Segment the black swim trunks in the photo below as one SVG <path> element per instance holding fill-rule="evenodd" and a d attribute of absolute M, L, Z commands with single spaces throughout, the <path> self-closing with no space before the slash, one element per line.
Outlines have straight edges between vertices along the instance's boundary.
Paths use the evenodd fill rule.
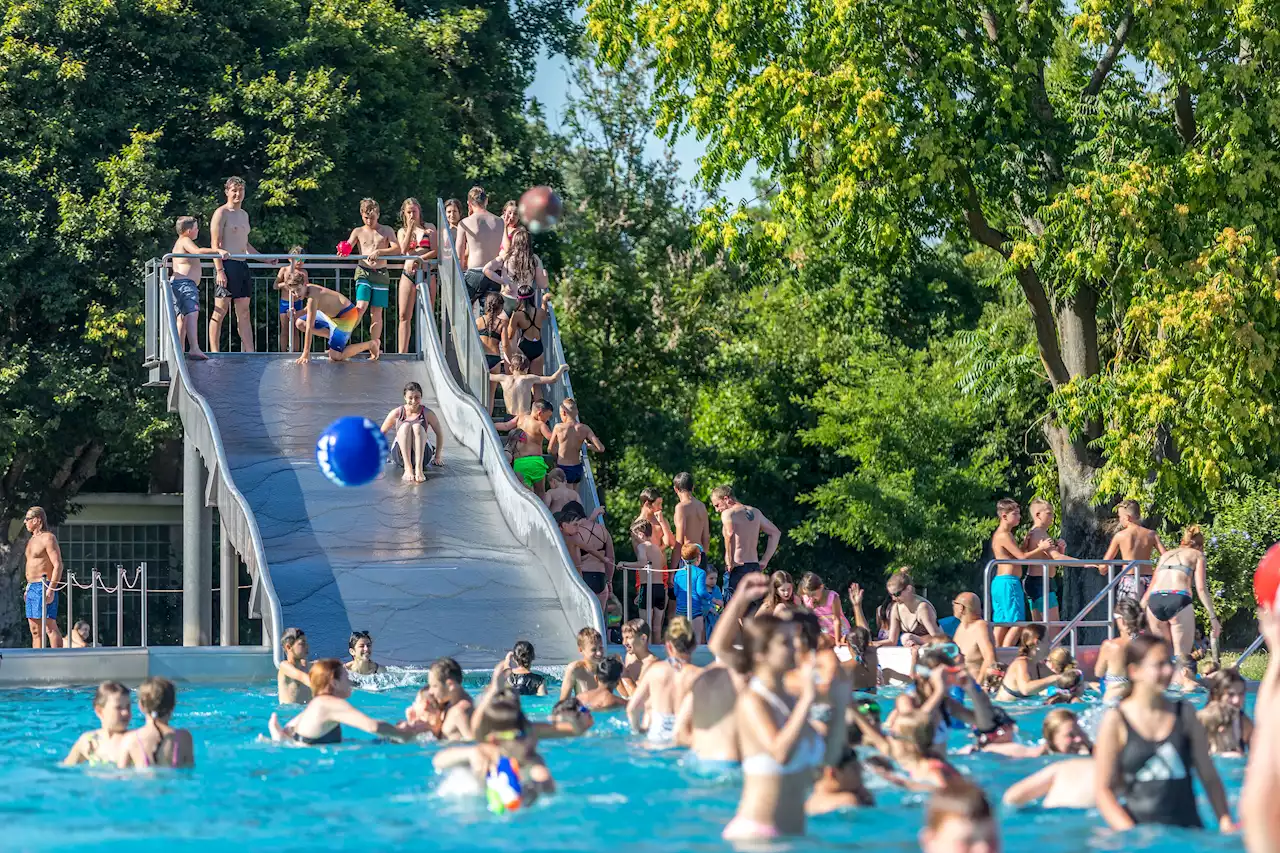
<path fill-rule="evenodd" d="M 230 298 L 235 299 L 250 298 L 252 294 L 252 282 L 249 268 L 247 262 L 239 260 L 228 260 L 223 262 L 223 269 L 226 275 L 226 281 L 225 285 L 218 283 L 215 289 L 215 298 Z"/>
<path fill-rule="evenodd" d="M 644 610 L 648 605 L 647 590 L 653 590 L 653 608 L 656 610 L 664 610 L 667 602 L 667 590 L 665 586 L 660 583 L 641 585 L 635 601 L 638 610 Z"/>

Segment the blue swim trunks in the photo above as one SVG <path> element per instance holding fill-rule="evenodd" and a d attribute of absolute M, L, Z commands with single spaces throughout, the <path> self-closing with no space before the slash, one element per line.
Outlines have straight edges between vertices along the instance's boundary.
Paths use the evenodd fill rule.
<path fill-rule="evenodd" d="M 181 317 L 198 311 L 198 300 L 199 296 L 197 283 L 189 278 L 182 277 L 174 279 L 170 282 L 176 312 Z"/>
<path fill-rule="evenodd" d="M 25 595 L 25 609 L 26 619 L 41 619 L 41 606 L 43 599 L 43 584 L 38 581 L 28 584 Z M 46 605 L 44 614 L 46 619 L 54 619 L 57 615 L 57 598 L 55 593 L 54 600 Z"/>
<path fill-rule="evenodd" d="M 997 575 L 991 581 L 992 623 L 997 624 L 1026 621 L 1025 596 L 1020 578 L 1008 575 Z"/>
<path fill-rule="evenodd" d="M 305 313 L 306 309 L 306 299 L 299 299 L 293 302 L 292 307 L 288 300 L 284 299 L 279 299 L 279 314 L 284 315 L 288 313 L 291 307 L 296 313 Z"/>

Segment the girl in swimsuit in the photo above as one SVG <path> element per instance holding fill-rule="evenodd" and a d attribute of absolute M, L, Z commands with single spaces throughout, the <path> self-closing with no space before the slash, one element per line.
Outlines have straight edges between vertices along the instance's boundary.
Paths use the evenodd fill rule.
<path fill-rule="evenodd" d="M 583 507 L 576 501 L 571 501 L 562 508 L 559 517 L 562 532 L 571 558 L 586 584 L 601 602 L 602 607 L 606 606 L 611 591 L 615 562 L 614 543 L 606 527 L 598 521 L 594 513 L 592 519 L 586 519 Z"/>
<path fill-rule="evenodd" d="M 1165 553 L 1155 568 L 1150 586 L 1143 600 L 1152 624 L 1152 630 L 1171 642 L 1179 672 L 1177 680 L 1183 689 L 1195 689 L 1194 668 L 1190 654 L 1195 641 L 1195 616 L 1192 604 L 1192 588 L 1193 584 L 1210 618 L 1212 636 L 1218 637 L 1222 630 L 1206 585 L 1206 565 L 1203 552 L 1204 538 L 1199 526 L 1193 525 L 1184 532 L 1180 546 Z"/>
<path fill-rule="evenodd" d="M 345 664 L 347 671 L 354 675 L 371 675 L 376 674 L 383 668 L 371 659 L 373 641 L 369 631 L 354 631 L 349 638 L 349 650 L 353 659 Z"/>
<path fill-rule="evenodd" d="M 510 317 L 516 313 L 519 289 L 526 284 L 536 293 L 548 289 L 548 278 L 540 258 L 532 252 L 529 232 L 521 226 L 512 232 L 509 247 L 483 268 L 484 276 L 501 285 L 505 311 Z"/>
<path fill-rule="evenodd" d="M 416 287 L 416 274 L 420 265 L 425 266 L 425 260 L 436 258 L 438 250 L 435 225 L 423 220 L 421 205 L 416 198 L 406 198 L 401 207 L 401 227 L 397 233 L 397 242 L 405 255 L 416 255 L 421 258 L 422 262 L 406 261 L 398 283 L 398 352 L 405 353 L 408 349 L 414 314 L 414 298 Z M 432 275 L 428 278 L 429 296 L 429 307 L 436 304 L 436 278 Z"/>
<path fill-rule="evenodd" d="M 1044 633 L 1044 625 L 1028 625 L 1023 628 L 1019 643 L 1019 655 L 1010 663 L 996 698 L 999 702 L 1011 702 L 1030 698 L 1043 692 L 1051 686 L 1069 688 L 1071 679 L 1064 674 L 1052 673 L 1045 664 Z"/>
<path fill-rule="evenodd" d="M 143 682 L 138 691 L 138 707 L 147 722 L 143 727 L 133 732 L 120 756 L 118 766 L 124 768 L 132 766 L 140 768 L 159 767 L 177 768 L 194 766 L 194 752 L 192 738 L 188 731 L 174 728 L 168 724 L 176 703 L 176 690 L 172 682 L 164 678 L 152 677 Z"/>
<path fill-rule="evenodd" d="M 486 362 L 491 373 L 501 371 L 503 361 L 502 354 L 502 344 L 504 324 L 502 313 L 502 298 L 497 294 L 491 293 L 486 297 L 483 314 L 476 319 L 477 333 L 485 353 Z M 492 398 L 489 405 L 492 413 Z"/>
<path fill-rule="evenodd" d="M 1117 704 L 1128 692 L 1129 681 L 1124 664 L 1126 649 L 1129 643 L 1142 632 L 1142 612 L 1134 598 L 1122 598 L 1115 605 L 1114 619 L 1118 636 L 1102 643 L 1095 666 L 1095 676 L 1100 679 L 1104 702 L 1110 705 Z"/>
<path fill-rule="evenodd" d="M 817 616 L 822 633 L 830 636 L 835 646 L 843 645 L 845 637 L 849 629 L 849 624 L 844 614 L 839 596 L 833 591 L 827 590 L 821 577 L 815 573 L 809 571 L 801 579 L 799 587 L 804 605 Z"/>
<path fill-rule="evenodd" d="M 517 304 L 513 311 L 509 312 L 504 338 L 504 352 L 513 352 L 517 349 L 529 360 L 530 372 L 536 375 L 542 375 L 544 360 L 544 345 L 541 339 L 541 330 L 545 326 L 547 315 L 544 305 L 549 296 L 539 301 L 537 297 L 537 290 L 532 284 L 519 285 L 517 292 Z"/>
<path fill-rule="evenodd" d="M 547 696 L 545 677 L 530 670 L 535 658 L 535 650 L 530 642 L 522 640 L 515 643 L 509 657 L 510 667 L 507 677 L 508 687 L 518 695 Z"/>
<path fill-rule="evenodd" d="M 1219 709 L 1217 717 L 1227 722 L 1227 731 L 1222 738 L 1223 752 L 1247 753 L 1253 736 L 1254 724 L 1244 710 L 1247 683 L 1236 668 L 1226 668 L 1206 677 L 1204 682 L 1209 692 L 1209 699 L 1204 710 Z"/>
<path fill-rule="evenodd" d="M 414 734 L 405 727 L 373 719 L 358 710 L 348 701 L 352 692 L 352 684 L 346 669 L 338 659 L 323 659 L 312 664 L 309 673 L 313 698 L 302 711 L 285 726 L 281 726 L 276 713 L 271 714 L 268 725 L 272 739 L 278 742 L 291 742 L 301 745 L 324 745 L 341 743 L 343 724 L 380 737 L 401 741 L 410 739 Z"/>
<path fill-rule="evenodd" d="M 424 461 L 428 450 L 432 453 L 431 463 L 434 467 L 442 465 L 442 454 L 443 438 L 439 421 L 435 414 L 422 404 L 423 390 L 418 382 L 410 382 L 405 385 L 403 393 L 404 404 L 391 410 L 384 419 L 381 430 L 384 435 L 395 433 L 392 449 L 404 467 L 403 481 L 407 483 L 425 483 Z M 434 431 L 437 446 L 433 448 L 428 440 L 428 428 Z"/>
<path fill-rule="evenodd" d="M 794 607 L 800 604 L 799 600 L 795 598 L 795 586 L 793 578 L 789 573 L 780 570 L 770 574 L 770 584 L 768 592 L 762 602 L 758 612 L 776 615 L 781 607 L 786 606 Z"/>
<path fill-rule="evenodd" d="M 80 736 L 63 762 L 64 766 L 73 766 L 83 763 L 101 766 L 115 766 L 119 761 L 122 753 L 127 747 L 125 741 L 131 719 L 130 696 L 128 688 L 116 681 L 101 682 L 97 689 L 93 702 L 94 713 L 101 722 L 101 728 L 85 733 Z"/>
<path fill-rule="evenodd" d="M 1095 787 L 1098 809 L 1113 830 L 1125 830 L 1143 822 L 1188 827 L 1201 827 L 1192 778 L 1193 772 L 1198 775 L 1224 833 L 1235 831 L 1222 781 L 1209 754 L 1206 734 L 1190 704 L 1169 701 L 1164 695 L 1174 675 L 1169 646 L 1161 636 L 1143 634 L 1126 647 L 1125 666 L 1132 685 L 1129 695 L 1103 716 L 1095 747 L 1096 774 Z"/>

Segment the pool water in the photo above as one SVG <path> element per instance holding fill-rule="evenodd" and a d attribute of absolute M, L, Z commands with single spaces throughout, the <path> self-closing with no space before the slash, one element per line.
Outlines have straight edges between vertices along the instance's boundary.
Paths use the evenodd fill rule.
<path fill-rule="evenodd" d="M 487 812 L 480 798 L 443 795 L 430 764 L 436 745 L 380 744 L 355 731 L 343 745 L 308 749 L 273 744 L 264 738 L 267 716 L 279 709 L 286 721 L 297 709 L 277 707 L 272 684 L 247 687 L 180 687 L 174 724 L 192 730 L 199 765 L 192 771 L 135 772 L 58 767 L 80 732 L 96 727 L 89 688 L 8 691 L 0 694 L 0 808 L 4 851 L 126 850 L 130 851 L 225 850 L 237 845 L 252 851 L 546 851 L 552 853 L 619 850 L 670 853 L 732 849 L 719 835 L 735 811 L 739 790 L 736 780 L 704 777 L 682 760 L 682 751 L 651 752 L 629 733 L 623 713 L 597 715 L 595 727 L 581 739 L 545 743 L 542 750 L 560 792 L 515 815 L 495 816 Z M 1006 851 L 1240 851 L 1242 840 L 1205 831 L 1142 829 L 1120 835 L 1108 831 L 1097 813 L 1032 809 L 999 811 Z M 870 776 L 878 807 L 809 820 L 809 837 L 776 845 L 777 850 L 914 851 L 925 796 L 889 789 Z M 1048 759 L 1016 761 L 993 756 L 960 756 L 953 761 L 987 790 L 995 803 L 1010 784 L 1042 766 Z M 357 691 L 353 703 L 372 715 L 397 722 L 416 693 L 416 686 L 397 686 L 377 692 Z M 1235 814 L 1244 771 L 1243 759 L 1216 759 Z M 1045 708 L 1011 706 L 1026 741 L 1038 740 Z M 525 699 L 530 716 L 544 717 L 554 700 Z M 1207 823 L 1213 814 L 1201 792 L 1200 810 Z M 963 733 L 952 732 L 952 747 L 964 745 Z M 1078 713 L 1096 707 L 1081 702 Z M 421 674 L 399 682 L 426 680 Z"/>

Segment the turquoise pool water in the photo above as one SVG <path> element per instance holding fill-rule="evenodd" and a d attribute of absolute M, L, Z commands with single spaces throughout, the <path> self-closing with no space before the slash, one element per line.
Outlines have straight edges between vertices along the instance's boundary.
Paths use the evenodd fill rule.
<path fill-rule="evenodd" d="M 0 692 L 0 848 L 5 851 L 174 850 L 316 851 L 622 851 L 673 853 L 732 849 L 718 836 L 736 807 L 738 787 L 732 780 L 704 778 L 682 763 L 681 752 L 650 753 L 629 733 L 622 714 L 602 715 L 585 738 L 546 744 L 543 751 L 561 792 L 526 811 L 501 818 L 487 813 L 479 799 L 443 795 L 429 762 L 435 745 L 374 744 L 357 732 L 342 746 L 304 749 L 276 745 L 262 739 L 268 715 L 277 709 L 273 690 L 264 685 L 243 688 L 181 687 L 174 723 L 193 730 L 199 766 L 192 771 L 145 774 L 57 767 L 79 733 L 96 726 L 89 688 Z M 1000 814 L 1006 851 L 1243 851 L 1241 839 L 1203 832 L 1146 829 L 1118 835 L 1106 831 L 1098 814 L 1034 809 Z M 783 850 L 914 851 L 923 796 L 876 787 L 877 808 L 813 819 L 808 838 L 777 846 Z M 1045 763 L 982 756 L 955 758 L 956 764 L 982 784 L 996 801 L 1005 787 Z M 372 715 L 398 721 L 416 688 L 396 687 L 378 693 L 358 691 L 353 702 Z M 1243 759 L 1217 760 L 1235 807 L 1244 771 Z M 1013 708 L 1024 734 L 1037 736 L 1045 709 Z M 545 715 L 551 699 L 525 700 L 532 716 Z M 963 735 L 953 732 L 953 746 L 964 744 Z M 1202 795 L 1201 815 L 1212 816 Z"/>

